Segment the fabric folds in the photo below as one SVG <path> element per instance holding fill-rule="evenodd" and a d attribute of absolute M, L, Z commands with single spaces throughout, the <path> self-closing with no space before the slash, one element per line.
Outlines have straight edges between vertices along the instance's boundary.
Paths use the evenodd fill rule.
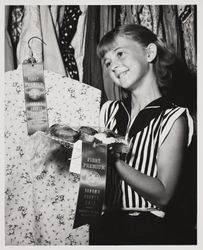
<path fill-rule="evenodd" d="M 79 75 L 76 61 L 74 55 L 74 49 L 72 45 L 71 44 L 72 39 L 76 31 L 77 27 L 78 19 L 81 13 L 79 6 L 65 6 L 63 21 L 62 25 L 59 30 L 59 42 L 62 56 L 66 72 L 70 77 L 76 80 L 79 80 Z"/>
<path fill-rule="evenodd" d="M 55 8 L 53 13 L 51 10 L 53 11 L 53 8 L 50 9 L 50 7 L 45 5 L 45 6 L 41 5 L 40 8 L 40 17 L 42 34 L 43 44 L 43 53 L 44 69 L 66 76 L 66 73 L 64 65 L 59 47 L 57 37 L 56 31 L 55 27 L 57 26 L 57 11 Z"/>
<path fill-rule="evenodd" d="M 37 62 L 41 62 L 43 61 L 42 52 L 42 36 L 40 18 L 40 10 L 39 6 L 35 5 L 31 5 L 29 6 L 25 5 L 24 8 L 24 16 L 22 22 L 22 29 L 17 47 L 17 63 L 18 65 L 22 63 L 31 56 L 31 49 L 33 54 L 33 55 Z M 29 49 L 28 43 L 29 42 L 30 47 Z M 38 39 L 34 38 L 32 37 L 37 37 Z"/>

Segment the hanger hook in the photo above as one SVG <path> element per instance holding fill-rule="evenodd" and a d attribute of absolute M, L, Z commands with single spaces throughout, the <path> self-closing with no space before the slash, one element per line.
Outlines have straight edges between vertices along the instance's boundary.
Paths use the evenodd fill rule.
<path fill-rule="evenodd" d="M 36 36 L 31 37 L 28 41 L 28 46 L 31 52 L 31 57 L 33 57 L 33 53 L 32 49 L 30 45 L 30 41 L 35 38 L 40 40 L 42 43 L 46 45 L 46 43 L 40 38 Z"/>

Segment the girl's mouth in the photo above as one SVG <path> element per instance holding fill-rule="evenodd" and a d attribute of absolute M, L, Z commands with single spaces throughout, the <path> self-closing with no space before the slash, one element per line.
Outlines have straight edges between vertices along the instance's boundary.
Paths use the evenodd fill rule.
<path fill-rule="evenodd" d="M 118 75 L 119 80 L 120 79 L 126 75 L 127 73 L 127 71 L 123 72 L 122 73 Z"/>

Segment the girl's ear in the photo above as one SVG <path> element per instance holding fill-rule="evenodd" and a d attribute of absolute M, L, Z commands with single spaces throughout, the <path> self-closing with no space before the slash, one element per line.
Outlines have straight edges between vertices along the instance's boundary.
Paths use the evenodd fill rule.
<path fill-rule="evenodd" d="M 152 43 L 151 43 L 147 46 L 146 51 L 147 49 L 147 60 L 148 62 L 152 62 L 156 57 L 157 53 L 157 48 L 156 44 Z"/>

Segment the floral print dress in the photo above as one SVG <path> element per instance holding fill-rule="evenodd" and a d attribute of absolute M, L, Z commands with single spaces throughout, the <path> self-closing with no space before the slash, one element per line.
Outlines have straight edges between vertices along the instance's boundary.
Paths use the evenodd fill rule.
<path fill-rule="evenodd" d="M 20 65 L 17 70 L 5 72 L 5 110 L 4 114 L 5 118 L 4 132 L 5 144 L 5 245 L 87 245 L 89 240 L 89 229 L 88 225 L 84 225 L 78 228 L 72 229 L 74 220 L 80 177 L 76 174 L 70 173 L 68 168 L 70 159 L 66 157 L 66 152 L 62 152 L 58 155 L 51 154 L 49 161 L 44 164 L 44 161 L 47 154 L 53 148 L 52 141 L 45 136 L 43 132 L 39 131 L 28 138 L 27 130 L 22 71 L 22 65 Z M 98 127 L 100 102 L 100 90 L 66 77 L 45 70 L 44 75 L 47 94 L 47 102 L 49 122 L 49 126 L 58 123 L 65 123 L 72 127 L 87 126 Z"/>

